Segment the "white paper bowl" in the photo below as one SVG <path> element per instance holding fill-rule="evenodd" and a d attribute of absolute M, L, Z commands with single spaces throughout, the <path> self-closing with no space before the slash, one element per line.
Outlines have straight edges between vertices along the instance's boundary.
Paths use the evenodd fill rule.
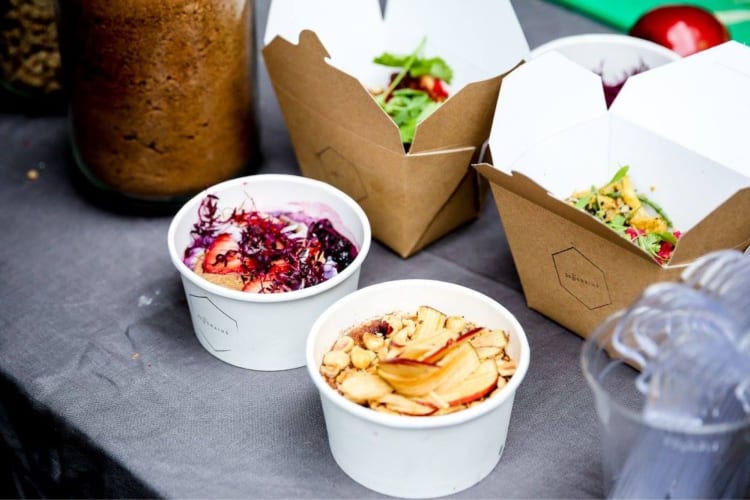
<path fill-rule="evenodd" d="M 511 313 L 495 301 L 480 293 L 458 285 L 433 280 L 401 280 L 382 283 L 364 288 L 340 300 L 326 310 L 313 324 L 307 342 L 307 369 L 320 394 L 332 455 L 343 471 L 358 483 L 377 492 L 398 497 L 421 498 L 441 496 L 464 490 L 479 482 L 491 472 L 503 454 L 515 393 L 525 376 L 530 358 L 528 342 L 521 326 Z M 505 329 L 511 335 L 507 353 L 518 363 L 517 371 L 502 391 L 478 405 L 452 414 L 438 416 L 416 417 L 384 414 L 351 402 L 328 385 L 319 371 L 323 356 L 349 327 L 393 311 L 415 312 L 420 305 L 429 305 L 449 315 L 462 315 L 468 320 L 482 326 Z"/>
<path fill-rule="evenodd" d="M 644 64 L 650 69 L 657 67 L 680 58 L 679 54 L 656 43 L 643 39 L 621 34 L 582 34 L 555 39 L 534 49 L 530 53 L 530 59 L 550 51 L 557 51 L 571 60 L 593 71 L 601 74 L 604 81 L 609 84 L 613 84 L 623 80 L 632 70 Z"/>
<path fill-rule="evenodd" d="M 355 201 L 341 191 L 323 182 L 298 176 L 269 174 L 238 178 L 215 185 L 197 195 L 185 204 L 174 217 L 168 230 L 168 247 L 173 264 L 180 273 L 197 339 L 208 352 L 223 361 L 239 367 L 257 370 L 281 370 L 299 367 L 305 364 L 305 340 L 311 325 L 323 310 L 340 298 L 357 289 L 361 266 L 368 253 L 371 242 L 371 228 L 365 213 Z M 328 217 L 336 229 L 355 243 L 359 250 L 358 256 L 347 268 L 329 280 L 311 287 L 291 292 L 260 294 L 232 290 L 209 282 L 191 270 L 183 261 L 183 255 L 191 240 L 190 232 L 197 219 L 197 208 L 208 193 L 218 195 L 220 209 L 230 209 L 253 200 L 259 211 L 280 210 L 302 206 L 305 213 L 318 217 Z"/>

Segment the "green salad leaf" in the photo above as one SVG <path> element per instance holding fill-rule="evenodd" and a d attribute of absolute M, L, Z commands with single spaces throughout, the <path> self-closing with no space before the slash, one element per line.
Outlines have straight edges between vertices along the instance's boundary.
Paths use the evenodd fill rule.
<path fill-rule="evenodd" d="M 573 194 L 566 200 L 571 204 L 597 218 L 608 227 L 624 238 L 628 239 L 654 258 L 661 266 L 668 262 L 681 233 L 672 229 L 673 224 L 662 207 L 644 195 L 634 192 L 640 202 L 634 207 L 627 202 L 632 187 L 625 188 L 617 185 L 628 176 L 629 166 L 620 167 L 610 181 L 600 188 L 593 186 L 588 190 Z M 656 230 L 665 226 L 667 230 Z M 625 193 L 618 189 L 627 189 Z"/>
<path fill-rule="evenodd" d="M 440 105 L 436 102 L 431 100 L 425 91 L 409 89 L 399 89 L 394 91 L 391 99 L 383 103 L 383 108 L 391 117 L 399 128 L 402 142 L 409 145 L 413 140 L 416 130 L 416 126 L 430 114 Z"/>
<path fill-rule="evenodd" d="M 426 58 L 420 57 L 427 39 L 423 37 L 416 49 L 409 54 L 403 55 L 388 53 L 383 53 L 372 61 L 385 66 L 402 68 L 400 72 L 394 77 L 386 91 L 376 97 L 377 101 L 383 109 L 394 121 L 398 126 L 402 143 L 410 145 L 413 141 L 417 125 L 438 108 L 440 104 L 432 99 L 428 93 L 422 90 L 408 88 L 396 89 L 400 82 L 408 75 L 415 78 L 425 75 L 429 75 L 449 83 L 452 78 L 452 70 L 443 59 L 439 57 Z"/>
<path fill-rule="evenodd" d="M 596 188 L 592 185 L 589 193 L 578 200 L 575 204 L 576 207 L 580 209 L 586 209 L 590 202 L 592 197 L 596 196 Z"/>
<path fill-rule="evenodd" d="M 610 181 L 607 185 L 611 185 L 616 183 L 623 179 L 627 174 L 629 170 L 629 166 L 625 165 L 618 170 Z"/>
<path fill-rule="evenodd" d="M 672 227 L 673 225 L 672 221 L 668 216 L 663 208 L 655 202 L 643 194 L 639 194 L 638 199 L 644 204 L 652 208 L 658 215 L 664 219 L 668 227 Z"/>
<path fill-rule="evenodd" d="M 408 74 L 413 77 L 418 77 L 424 75 L 429 75 L 441 79 L 450 85 L 453 74 L 452 69 L 441 57 L 423 58 L 417 56 L 409 65 Z M 374 63 L 390 67 L 397 67 L 404 68 L 409 62 L 409 58 L 414 54 L 403 55 L 399 55 L 391 53 L 384 53 L 372 60 Z"/>

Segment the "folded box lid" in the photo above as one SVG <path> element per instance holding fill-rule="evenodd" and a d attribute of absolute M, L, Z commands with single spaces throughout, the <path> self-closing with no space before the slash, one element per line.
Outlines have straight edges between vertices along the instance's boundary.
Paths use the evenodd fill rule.
<path fill-rule="evenodd" d="M 638 124 L 654 133 L 671 140 L 745 176 L 750 177 L 750 144 L 748 140 L 748 120 L 750 116 L 750 48 L 733 41 L 664 66 L 643 73 L 629 79 L 610 111 L 621 118 Z"/>
<path fill-rule="evenodd" d="M 631 77 L 610 109 L 606 109 L 599 76 L 557 54 L 547 53 L 527 63 L 506 77 L 498 100 L 490 142 L 495 167 L 507 173 L 514 171 L 524 174 L 557 198 L 564 199 L 575 191 L 606 182 L 621 165 L 629 164 L 634 185 L 665 208 L 677 228 L 686 233 L 698 225 L 741 189 L 750 186 L 750 147 L 745 124 L 750 110 L 750 49 L 735 42 L 728 43 Z M 698 245 L 688 233 L 678 246 L 675 256 L 692 257 L 700 253 L 697 249 L 681 248 Z M 736 220 L 726 228 L 746 234 L 749 225 Z M 704 239 L 711 231 L 701 231 Z"/>
<path fill-rule="evenodd" d="M 452 95 L 468 83 L 496 76 L 511 69 L 521 60 L 528 56 L 529 47 L 509 0 L 388 0 L 385 15 L 381 15 L 379 0 L 272 0 L 263 42 L 268 45 L 276 35 L 295 43 L 301 31 L 307 29 L 315 32 L 330 55 L 330 64 L 356 77 L 367 86 L 383 86 L 392 70 L 373 64 L 372 59 L 384 51 L 405 54 L 417 47 L 422 37 L 426 35 L 425 56 L 441 56 L 454 68 L 454 80 L 451 85 Z"/>

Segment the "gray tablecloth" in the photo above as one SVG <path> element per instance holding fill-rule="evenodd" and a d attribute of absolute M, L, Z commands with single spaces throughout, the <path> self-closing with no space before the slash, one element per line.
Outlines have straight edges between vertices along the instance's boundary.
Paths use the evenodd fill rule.
<path fill-rule="evenodd" d="M 345 476 L 330 455 L 318 395 L 304 368 L 272 373 L 249 371 L 226 365 L 206 352 L 195 339 L 179 278 L 167 255 L 166 233 L 170 218 L 117 215 L 92 205 L 73 188 L 68 171 L 65 118 L 0 114 L 0 429 L 22 494 L 53 496 L 112 496 L 320 498 L 357 498 L 378 496 Z M 532 353 L 530 370 L 516 397 L 506 450 L 496 469 L 478 485 L 456 496 L 465 498 L 538 497 L 594 497 L 602 495 L 597 421 L 591 397 L 579 368 L 580 338 L 527 308 L 499 218 L 491 199 L 479 218 L 406 261 L 376 243 L 362 268 L 361 286 L 392 279 L 415 277 L 445 280 L 469 286 L 498 300 L 517 316 L 529 338 Z M 531 47 L 564 35 L 610 30 L 574 13 L 538 0 L 516 0 L 514 4 Z M 259 61 L 261 139 L 264 156 L 261 172 L 299 173 L 288 135 L 260 57 Z M 261 36 L 269 1 L 257 1 L 259 32 Z M 41 173 L 35 182 L 26 179 L 30 167 Z"/>

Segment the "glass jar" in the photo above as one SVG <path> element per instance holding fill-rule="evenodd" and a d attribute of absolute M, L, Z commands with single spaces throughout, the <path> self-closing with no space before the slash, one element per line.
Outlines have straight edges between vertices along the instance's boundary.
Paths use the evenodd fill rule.
<path fill-rule="evenodd" d="M 249 171 L 257 156 L 257 136 L 255 114 L 255 59 L 253 4 L 251 0 L 58 0 L 59 25 L 66 86 L 69 96 L 70 137 L 75 164 L 89 185 L 107 196 L 113 194 L 123 200 L 138 204 L 175 206 L 207 186 Z"/>
<path fill-rule="evenodd" d="M 1 0 L 0 5 L 0 84 L 3 90 L 3 101 L 13 101 L 12 110 L 41 111 L 53 110 L 58 112 L 64 107 L 61 83 L 61 68 L 55 12 L 54 0 Z"/>

